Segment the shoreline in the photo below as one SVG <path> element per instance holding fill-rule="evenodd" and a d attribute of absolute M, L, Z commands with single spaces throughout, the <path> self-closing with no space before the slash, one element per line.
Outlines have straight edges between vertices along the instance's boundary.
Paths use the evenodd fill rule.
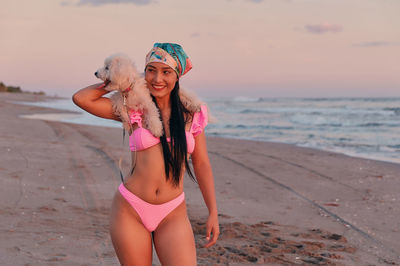
<path fill-rule="evenodd" d="M 304 263 L 309 264 L 363 265 L 368 264 L 383 265 L 400 263 L 399 225 L 400 197 L 398 193 L 400 165 L 348 156 L 342 154 L 278 143 L 207 137 L 208 151 L 214 174 L 218 208 L 222 234 L 216 245 L 209 249 L 202 248 L 207 211 L 197 185 L 188 178 L 185 179 L 185 192 L 189 215 L 195 235 L 199 265 L 247 265 L 260 264 L 267 265 Z M 0 95 L 2 131 L 0 135 L 1 158 L 0 163 L 0 212 L 2 216 L 0 228 L 4 236 L 0 242 L 0 265 L 45 264 L 57 263 L 61 265 L 118 265 L 108 232 L 108 216 L 112 198 L 120 182 L 118 174 L 118 159 L 123 156 L 122 170 L 126 173 L 129 168 L 129 146 L 122 146 L 121 129 L 19 118 L 21 114 L 48 113 L 50 109 L 34 106 L 23 106 L 10 103 Z"/>
<path fill-rule="evenodd" d="M 252 141 L 267 143 L 274 143 L 281 144 L 292 145 L 296 147 L 307 148 L 328 152 L 341 154 L 352 157 L 376 161 L 383 162 L 391 163 L 400 165 L 400 158 L 382 157 L 364 155 L 358 154 L 354 152 L 348 151 L 340 151 L 333 149 L 325 149 L 292 143 L 288 143 L 270 140 L 260 140 L 250 139 L 242 137 L 222 136 L 211 135 L 207 135 L 208 137 L 212 137 L 226 139 Z M 57 110 L 56 113 L 61 115 L 62 111 L 66 113 L 77 114 L 84 114 L 84 111 L 74 111 L 70 110 L 60 109 L 54 107 L 38 106 L 46 109 Z M 78 124 L 83 125 L 104 127 L 109 128 L 119 128 L 111 125 L 104 125 L 104 126 L 96 124 L 88 124 L 77 122 L 58 120 L 59 122 L 66 123 Z M 47 100 L 69 100 L 69 98 L 57 96 L 37 95 L 42 97 Z M 37 119 L 41 119 L 45 120 L 45 117 L 33 117 L 32 113 L 32 117 L 27 117 L 28 118 Z M 28 101 L 37 102 L 37 100 L 33 100 L 27 97 Z M 34 96 L 36 95 L 27 93 L 25 94 Z M 20 105 L 25 105 L 24 103 L 20 103 Z M 24 94 L 23 92 L 18 94 Z M 52 121 L 56 121 L 54 118 Z M 16 94 L 14 93 L 8 93 L 11 94 Z M 14 104 L 19 104 L 18 102 Z"/>
<path fill-rule="evenodd" d="M 302 148 L 311 149 L 319 151 L 338 154 L 360 159 L 375 161 L 379 162 L 395 164 L 396 165 L 400 165 L 400 159 L 394 158 L 387 158 L 386 160 L 381 158 L 374 157 L 370 157 L 366 156 L 364 157 L 358 154 L 354 154 L 349 152 L 348 153 L 339 151 L 330 150 L 317 148 L 318 147 L 311 147 L 299 145 L 297 144 L 274 141 L 268 140 L 270 141 L 264 140 L 257 140 L 242 138 L 229 137 L 221 136 L 217 136 L 212 135 L 206 137 L 219 138 L 229 140 L 238 140 L 249 141 L 260 142 L 270 144 L 274 144 L 291 145 L 298 148 Z M 392 160 L 399 160 L 399 162 L 395 161 Z"/>

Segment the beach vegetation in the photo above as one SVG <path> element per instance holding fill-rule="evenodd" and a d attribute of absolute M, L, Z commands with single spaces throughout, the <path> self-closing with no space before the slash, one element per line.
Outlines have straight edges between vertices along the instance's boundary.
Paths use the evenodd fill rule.
<path fill-rule="evenodd" d="M 2 82 L 0 82 L 0 92 L 4 92 L 19 93 L 31 93 L 37 95 L 44 95 L 46 94 L 42 91 L 36 92 L 24 91 L 18 86 L 8 86 L 6 85 Z"/>

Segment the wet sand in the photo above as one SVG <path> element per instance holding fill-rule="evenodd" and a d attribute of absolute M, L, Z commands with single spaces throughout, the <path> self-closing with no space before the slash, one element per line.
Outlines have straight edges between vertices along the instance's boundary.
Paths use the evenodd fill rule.
<path fill-rule="evenodd" d="M 221 238 L 213 248 L 203 249 L 207 211 L 198 188 L 188 177 L 184 182 L 189 214 L 195 234 L 199 265 L 388 265 L 397 265 L 400 261 L 400 165 L 346 156 L 341 154 L 283 144 L 208 137 L 208 148 L 216 183 L 217 200 L 220 214 Z M 27 119 L 21 115 L 57 113 L 54 109 L 12 104 L 8 101 L 39 101 L 49 97 L 39 95 L 0 93 L 1 121 L 0 147 L 1 151 L 0 170 L 0 232 L 0 265 L 118 265 L 108 233 L 108 215 L 112 197 L 120 182 L 117 161 L 123 155 L 123 169 L 127 172 L 129 168 L 129 148 L 122 145 L 121 129 L 70 124 L 47 120 Z M 154 265 L 160 265 L 155 257 Z"/>

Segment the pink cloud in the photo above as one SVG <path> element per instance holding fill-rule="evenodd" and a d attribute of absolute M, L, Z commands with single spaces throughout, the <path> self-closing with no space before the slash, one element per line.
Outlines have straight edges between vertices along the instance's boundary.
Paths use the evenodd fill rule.
<path fill-rule="evenodd" d="M 336 33 L 337 32 L 341 32 L 343 29 L 343 27 L 339 25 L 329 24 L 312 24 L 314 25 L 307 24 L 309 25 L 305 25 L 305 29 L 309 32 L 315 34 L 322 34 L 330 32 Z"/>

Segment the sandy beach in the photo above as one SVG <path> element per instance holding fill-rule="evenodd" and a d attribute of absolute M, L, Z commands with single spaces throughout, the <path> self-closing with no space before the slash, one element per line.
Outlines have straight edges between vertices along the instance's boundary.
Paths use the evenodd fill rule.
<path fill-rule="evenodd" d="M 205 225 L 207 211 L 197 185 L 187 177 L 185 181 L 185 192 L 190 217 L 195 235 L 199 265 L 400 265 L 400 164 L 351 157 L 341 154 L 283 144 L 208 137 L 208 149 L 216 183 L 217 202 L 220 214 L 221 236 L 216 245 L 209 249 L 201 248 L 205 241 Z M 1 120 L 0 145 L 0 215 L 0 265 L 119 265 L 108 232 L 108 216 L 112 198 L 120 182 L 117 162 L 123 155 L 123 171 L 128 172 L 130 155 L 127 143 L 122 145 L 122 129 L 63 123 L 49 120 L 27 119 L 22 115 L 64 113 L 57 110 L 16 104 L 11 101 L 39 101 L 51 98 L 41 95 L 0 93 Z M 155 256 L 154 265 L 160 265 Z"/>

